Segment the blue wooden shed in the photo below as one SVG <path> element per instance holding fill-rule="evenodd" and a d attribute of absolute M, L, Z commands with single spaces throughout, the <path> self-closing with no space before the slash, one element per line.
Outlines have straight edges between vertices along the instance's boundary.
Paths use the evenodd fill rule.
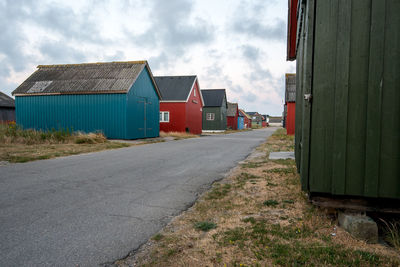
<path fill-rule="evenodd" d="M 238 124 L 237 129 L 240 130 L 244 129 L 244 117 L 242 113 L 240 112 L 239 111 L 238 120 Z"/>
<path fill-rule="evenodd" d="M 130 61 L 128 62 L 94 63 L 80 64 L 52 65 L 39 65 L 37 70 L 14 91 L 16 111 L 16 123 L 24 128 L 30 128 L 38 130 L 63 129 L 86 132 L 102 132 L 107 138 L 116 139 L 133 139 L 159 136 L 159 107 L 160 93 L 154 79 L 147 61 Z"/>

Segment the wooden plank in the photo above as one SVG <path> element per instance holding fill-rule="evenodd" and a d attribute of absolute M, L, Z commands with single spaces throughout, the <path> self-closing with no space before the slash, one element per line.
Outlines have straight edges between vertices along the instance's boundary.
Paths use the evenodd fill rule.
<path fill-rule="evenodd" d="M 363 195 L 364 191 L 366 132 L 367 97 L 369 62 L 368 58 L 369 54 L 370 26 L 371 0 L 352 0 L 351 17 L 351 23 L 352 27 L 351 32 L 349 79 L 348 109 L 347 132 L 346 174 L 349 179 L 346 179 L 346 194 L 351 195 Z"/>
<path fill-rule="evenodd" d="M 356 211 L 371 212 L 378 212 L 387 213 L 400 214 L 400 209 L 398 205 L 400 203 L 393 203 L 393 200 L 389 200 L 389 199 L 377 202 L 376 200 L 370 199 L 365 199 L 355 198 L 357 199 L 349 198 L 335 198 L 334 196 L 330 197 L 321 197 L 315 196 L 310 198 L 313 205 L 325 208 L 344 209 Z"/>
<path fill-rule="evenodd" d="M 332 180 L 331 184 L 332 190 L 332 194 L 345 194 L 346 166 L 346 156 L 347 136 L 348 102 L 349 72 L 351 33 L 351 1 L 345 0 L 339 0 L 338 15 L 339 13 L 338 21 L 336 52 L 336 59 L 335 63 L 336 67 L 335 83 L 334 110 L 334 126 L 332 164 L 333 164 L 332 173 Z"/>
<path fill-rule="evenodd" d="M 379 177 L 379 166 L 381 138 L 381 118 L 383 66 L 385 35 L 385 18 L 386 12 L 385 8 L 386 4 L 386 0 L 372 0 L 371 11 L 371 16 L 369 64 L 368 94 L 367 111 L 366 142 L 365 165 L 365 172 L 364 195 L 371 197 L 378 197 Z"/>
<path fill-rule="evenodd" d="M 399 117 L 400 111 L 400 48 L 400 15 L 400 1 L 396 0 L 386 0 L 385 40 L 384 53 L 382 100 L 381 135 L 380 181 L 379 190 L 379 197 L 389 197 L 400 198 L 400 121 Z"/>
<path fill-rule="evenodd" d="M 315 16 L 315 0 L 311 0 L 306 3 L 306 9 L 304 27 L 305 31 L 304 52 L 302 63 L 303 73 L 302 77 L 303 89 L 303 94 L 311 94 L 312 92 L 313 69 L 314 63 L 313 64 L 314 56 L 314 38 Z M 303 104 L 302 129 L 302 138 L 301 161 L 300 166 L 301 164 L 302 189 L 309 191 L 310 189 L 309 185 L 310 181 L 309 171 L 310 151 L 310 146 L 311 114 L 311 105 L 309 102 L 302 100 Z"/>
<path fill-rule="evenodd" d="M 313 99 L 312 100 L 311 129 L 310 158 L 310 187 L 311 191 L 331 193 L 331 188 L 332 169 L 333 129 L 334 125 L 333 121 L 334 117 L 334 96 L 335 74 L 336 68 L 335 64 L 336 58 L 336 35 L 338 19 L 338 0 L 330 1 L 316 1 L 315 33 L 314 60 L 314 68 L 312 90 Z"/>

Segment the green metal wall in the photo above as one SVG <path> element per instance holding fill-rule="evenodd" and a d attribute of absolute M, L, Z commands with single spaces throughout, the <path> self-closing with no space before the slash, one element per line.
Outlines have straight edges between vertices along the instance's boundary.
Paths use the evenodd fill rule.
<path fill-rule="evenodd" d="M 339 195 L 400 199 L 400 30 L 400 0 L 339 0 L 323 1 L 308 0 L 300 11 L 299 18 L 302 22 L 298 41 L 297 64 L 297 100 L 301 105 L 296 105 L 296 159 L 302 179 L 303 189 L 312 192 Z M 312 93 L 312 102 L 304 101 L 304 94 Z"/>

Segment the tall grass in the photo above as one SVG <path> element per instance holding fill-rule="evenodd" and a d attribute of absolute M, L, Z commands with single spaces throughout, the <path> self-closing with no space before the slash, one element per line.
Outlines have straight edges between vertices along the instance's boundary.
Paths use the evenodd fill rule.
<path fill-rule="evenodd" d="M 70 143 L 79 143 L 77 144 L 87 143 L 91 144 L 96 143 L 102 143 L 106 142 L 106 138 L 100 133 L 96 133 L 84 134 L 77 132 L 75 132 L 71 129 L 61 129 L 57 130 L 53 129 L 46 131 L 37 130 L 31 129 L 23 129 L 19 126 L 14 123 L 10 123 L 8 124 L 0 124 L 0 144 L 24 144 L 28 145 L 41 144 L 47 144 Z"/>

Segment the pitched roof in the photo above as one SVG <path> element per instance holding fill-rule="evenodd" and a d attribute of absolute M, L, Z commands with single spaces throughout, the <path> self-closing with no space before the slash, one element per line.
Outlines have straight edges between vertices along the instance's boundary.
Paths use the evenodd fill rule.
<path fill-rule="evenodd" d="M 248 115 L 252 116 L 257 115 L 261 115 L 257 112 L 247 112 Z"/>
<path fill-rule="evenodd" d="M 0 107 L 15 107 L 15 103 L 14 99 L 5 94 L 1 92 L 0 93 Z"/>
<path fill-rule="evenodd" d="M 285 97 L 285 102 L 295 102 L 296 100 L 296 74 L 288 73 L 287 72 L 285 76 L 286 80 Z"/>
<path fill-rule="evenodd" d="M 224 98 L 226 99 L 226 96 L 225 89 L 202 89 L 201 91 L 203 99 L 204 99 L 204 106 L 207 107 L 218 107 L 222 106 Z"/>
<path fill-rule="evenodd" d="M 238 109 L 238 104 L 236 103 L 232 103 L 228 102 L 227 116 L 234 117 L 236 116 Z"/>
<path fill-rule="evenodd" d="M 186 101 L 197 78 L 194 74 L 193 76 L 155 76 L 154 78 L 158 86 L 162 96 L 162 100 L 169 100 Z"/>
<path fill-rule="evenodd" d="M 239 109 L 239 114 L 241 114 L 249 119 L 251 119 L 251 116 L 244 111 L 245 110 Z"/>
<path fill-rule="evenodd" d="M 160 96 L 159 90 L 153 78 L 149 67 L 147 61 L 130 61 L 126 62 L 91 63 L 77 64 L 53 65 L 39 65 L 37 70 L 29 77 L 17 88 L 13 91 L 12 95 L 32 95 L 55 94 L 87 94 L 110 93 L 127 93 L 130 89 L 144 68 L 148 70 L 157 93 Z"/>

